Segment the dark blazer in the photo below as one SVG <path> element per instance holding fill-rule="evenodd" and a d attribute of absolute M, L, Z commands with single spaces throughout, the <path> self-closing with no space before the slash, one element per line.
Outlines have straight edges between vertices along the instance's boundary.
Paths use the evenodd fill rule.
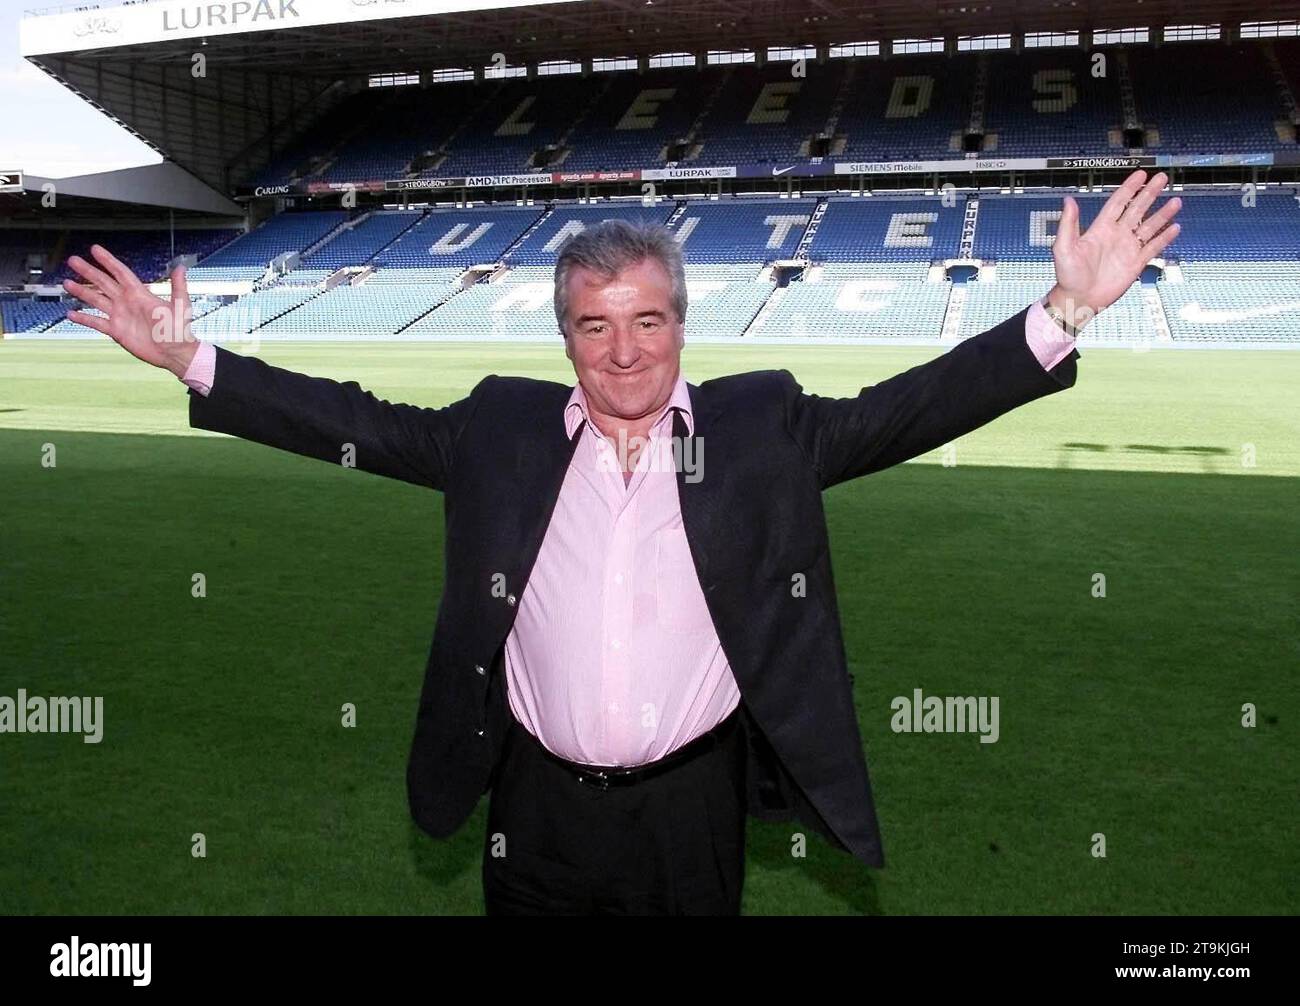
<path fill-rule="evenodd" d="M 883 865 L 882 845 L 847 670 L 821 498 L 822 490 L 934 449 L 1018 406 L 1075 384 L 1077 350 L 1048 373 L 1025 344 L 1025 310 L 924 364 L 842 399 L 807 394 L 785 370 L 739 374 L 689 386 L 703 477 L 696 482 L 677 474 L 684 527 L 709 611 L 742 695 L 741 718 L 748 738 L 748 813 L 762 820 L 798 820 L 871 866 Z M 355 467 L 445 493 L 445 586 L 423 681 L 407 775 L 410 810 L 419 826 L 434 837 L 448 837 L 464 822 L 493 782 L 507 720 L 502 650 L 580 433 L 566 437 L 563 416 L 569 385 L 489 375 L 463 399 L 440 409 L 388 403 L 352 383 L 309 377 L 219 349 L 213 389 L 207 398 L 190 391 L 190 424 L 339 464 L 346 444 L 355 445 Z M 806 596 L 791 590 L 795 573 L 805 574 Z M 683 421 L 676 415 L 675 432 L 685 437 Z"/>

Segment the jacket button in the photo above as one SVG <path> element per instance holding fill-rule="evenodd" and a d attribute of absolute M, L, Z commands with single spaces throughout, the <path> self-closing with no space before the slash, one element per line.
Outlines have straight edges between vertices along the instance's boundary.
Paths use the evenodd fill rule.
<path fill-rule="evenodd" d="M 481 665 L 475 665 L 475 671 L 480 675 L 485 675 L 486 673 L 485 668 Z"/>
<path fill-rule="evenodd" d="M 517 600 L 515 594 L 509 594 L 506 599 L 508 605 L 512 607 L 516 606 Z"/>

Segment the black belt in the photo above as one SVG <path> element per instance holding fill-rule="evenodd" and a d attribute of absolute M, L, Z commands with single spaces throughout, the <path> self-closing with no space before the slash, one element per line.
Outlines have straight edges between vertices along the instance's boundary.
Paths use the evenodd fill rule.
<path fill-rule="evenodd" d="M 543 755 L 575 775 L 579 782 L 605 791 L 612 786 L 627 786 L 646 781 L 689 762 L 721 745 L 737 727 L 739 718 L 739 705 L 715 727 L 662 758 L 643 765 L 630 767 L 613 766 L 605 767 L 572 762 L 553 753 L 533 737 Z"/>

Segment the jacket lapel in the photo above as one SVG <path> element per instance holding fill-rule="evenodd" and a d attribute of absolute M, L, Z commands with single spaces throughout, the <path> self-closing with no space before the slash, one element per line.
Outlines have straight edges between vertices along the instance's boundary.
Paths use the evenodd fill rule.
<path fill-rule="evenodd" d="M 565 435 L 563 411 L 570 389 L 559 386 L 555 395 L 545 395 L 536 412 L 525 417 L 514 460 L 517 525 L 515 536 L 516 552 L 508 566 L 514 573 L 508 578 L 511 584 L 525 585 L 533 567 L 585 425 L 579 422 L 571 439 Z M 681 413 L 673 412 L 673 434 L 681 442 L 684 461 L 676 473 L 683 525 L 701 583 L 706 589 L 710 580 L 710 542 L 716 539 L 713 528 L 726 519 L 722 496 L 723 468 L 717 421 L 719 413 L 707 394 L 697 386 L 688 384 L 695 433 L 689 437 Z"/>
<path fill-rule="evenodd" d="M 511 542 L 513 553 L 502 567 L 512 571 L 507 577 L 512 589 L 525 585 L 535 563 L 567 472 L 584 428 L 580 422 L 571 439 L 566 435 L 563 414 L 570 388 L 556 384 L 557 392 L 540 396 L 536 410 L 522 417 L 520 429 L 526 432 L 515 440 L 514 479 L 509 491 L 515 499 L 506 509 L 514 512 L 517 525 L 507 537 Z"/>
<path fill-rule="evenodd" d="M 694 431 L 689 440 L 685 422 L 680 413 L 674 411 L 673 434 L 682 444 L 682 462 L 676 474 L 683 525 L 701 584 L 707 595 L 711 579 L 711 553 L 708 545 L 717 538 L 713 532 L 717 522 L 725 518 L 721 489 L 722 469 L 721 445 L 718 435 L 718 412 L 709 396 L 697 386 L 688 384 L 692 408 Z"/>

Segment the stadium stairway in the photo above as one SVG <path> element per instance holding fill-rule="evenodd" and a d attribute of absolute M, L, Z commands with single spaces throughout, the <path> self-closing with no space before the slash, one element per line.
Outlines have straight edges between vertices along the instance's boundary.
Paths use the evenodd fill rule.
<path fill-rule="evenodd" d="M 571 138 L 603 100 L 615 84 L 613 75 L 607 75 L 603 85 L 595 89 L 590 99 L 557 137 L 551 146 L 557 151 L 558 155 L 555 159 L 543 165 L 536 164 L 536 158 L 546 147 L 537 148 L 529 160 L 529 168 L 555 168 L 562 164 L 571 152 L 567 147 Z"/>
<path fill-rule="evenodd" d="M 844 107 L 851 94 L 858 75 L 858 65 L 856 60 L 850 60 L 845 69 L 838 89 L 828 112 L 827 118 L 821 131 L 823 135 L 831 138 L 828 154 L 833 157 L 842 155 L 845 145 L 845 138 L 836 134 Z M 808 156 L 813 163 L 821 163 L 822 157 L 813 157 L 807 143 L 800 150 L 800 156 Z"/>
<path fill-rule="evenodd" d="M 1148 321 L 1155 336 L 1155 343 L 1167 345 L 1173 342 L 1171 330 L 1165 312 L 1163 302 L 1156 283 L 1142 284 L 1140 290 Z"/>
<path fill-rule="evenodd" d="M 686 149 L 685 156 L 680 160 L 695 160 L 701 151 L 697 138 L 714 106 L 734 75 L 734 67 L 728 66 L 719 76 L 717 84 L 707 95 L 690 128 L 683 138 Z M 668 147 L 666 146 L 660 156 L 660 160 L 667 160 Z"/>
<path fill-rule="evenodd" d="M 980 201 L 977 196 L 966 199 L 966 203 L 958 252 L 958 258 L 970 260 L 974 258 L 974 240 L 978 225 Z"/>
<path fill-rule="evenodd" d="M 1266 63 L 1280 104 L 1284 111 L 1284 117 L 1277 122 L 1279 141 L 1286 143 L 1297 143 L 1300 138 L 1297 133 L 1300 128 L 1300 111 L 1297 107 L 1297 102 L 1284 68 L 1271 41 L 1267 40 L 1262 45 Z"/>
<path fill-rule="evenodd" d="M 769 318 L 780 306 L 787 294 L 789 288 L 776 286 L 750 322 L 742 332 L 742 336 L 750 336 L 760 331 Z"/>
<path fill-rule="evenodd" d="M 829 204 L 828 198 L 820 198 L 813 209 L 809 222 L 792 256 L 796 260 L 807 260 L 810 246 L 827 211 Z"/>
<path fill-rule="evenodd" d="M 546 221 L 552 217 L 556 208 L 552 205 L 547 207 L 541 215 L 504 249 L 500 256 L 500 261 L 506 261 L 526 241 L 543 226 Z"/>
<path fill-rule="evenodd" d="M 941 337 L 947 339 L 955 339 L 960 336 L 962 317 L 967 295 L 966 284 L 955 284 L 949 294 L 941 330 Z"/>
<path fill-rule="evenodd" d="M 350 230 L 370 216 L 371 212 L 366 212 L 357 217 L 345 219 L 317 240 L 299 252 L 300 261 L 308 258 L 323 246 L 346 231 Z"/>
<path fill-rule="evenodd" d="M 455 125 L 450 132 L 431 152 L 432 162 L 417 171 L 412 166 L 413 162 L 408 163 L 404 177 L 428 177 L 436 175 L 440 166 L 463 133 L 482 118 L 487 109 L 495 103 L 507 82 L 502 79 L 495 88 L 491 88 Z"/>
<path fill-rule="evenodd" d="M 977 58 L 975 72 L 971 89 L 967 128 L 970 133 L 985 136 L 985 109 L 989 91 L 989 61 L 987 52 L 981 52 Z M 950 151 L 961 152 L 961 137 L 955 133 L 950 143 Z"/>
<path fill-rule="evenodd" d="M 678 223 L 687 210 L 688 203 L 685 201 L 678 201 L 674 209 L 665 222 L 665 226 L 670 230 L 675 232 Z"/>

